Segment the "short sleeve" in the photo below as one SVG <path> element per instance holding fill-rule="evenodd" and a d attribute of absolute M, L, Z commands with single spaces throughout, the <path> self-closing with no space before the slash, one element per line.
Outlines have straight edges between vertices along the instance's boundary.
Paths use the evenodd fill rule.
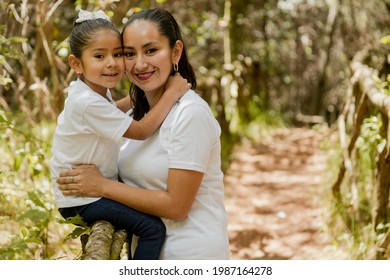
<path fill-rule="evenodd" d="M 214 126 L 213 125 L 215 120 L 208 108 L 196 103 L 188 106 L 179 111 L 173 123 L 172 123 L 168 148 L 169 168 L 187 169 L 202 172 L 206 171 L 212 148 L 214 144 L 216 135 Z"/>
<path fill-rule="evenodd" d="M 114 105 L 105 100 L 97 100 L 90 101 L 83 112 L 82 119 L 82 126 L 84 130 L 88 131 L 97 135 L 100 137 L 107 138 L 114 141 L 114 142 L 118 142 L 121 138 L 130 125 L 133 119 L 121 111 Z"/>

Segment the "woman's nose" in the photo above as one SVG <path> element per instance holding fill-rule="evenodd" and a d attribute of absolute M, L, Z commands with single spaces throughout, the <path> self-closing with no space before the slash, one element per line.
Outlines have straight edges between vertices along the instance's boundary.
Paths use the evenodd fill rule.
<path fill-rule="evenodd" d="M 138 56 L 136 60 L 135 67 L 138 70 L 143 69 L 147 67 L 147 64 L 145 58 L 142 56 Z"/>

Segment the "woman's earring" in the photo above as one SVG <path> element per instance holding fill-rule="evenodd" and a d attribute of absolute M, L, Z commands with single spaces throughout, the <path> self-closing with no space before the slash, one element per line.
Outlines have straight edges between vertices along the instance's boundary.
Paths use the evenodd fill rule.
<path fill-rule="evenodd" d="M 179 63 L 175 63 L 173 66 L 175 72 L 178 72 L 179 69 L 178 64 Z"/>

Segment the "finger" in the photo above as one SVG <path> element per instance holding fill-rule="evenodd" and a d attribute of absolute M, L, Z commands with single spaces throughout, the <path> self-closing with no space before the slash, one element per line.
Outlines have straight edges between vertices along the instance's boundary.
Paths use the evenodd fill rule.
<path fill-rule="evenodd" d="M 72 170 L 68 171 L 65 171 L 60 173 L 59 177 L 67 177 L 79 175 L 79 172 L 76 170 Z"/>
<path fill-rule="evenodd" d="M 65 191 L 64 194 L 66 196 L 72 196 L 72 195 L 71 191 Z"/>
<path fill-rule="evenodd" d="M 69 182 L 69 176 L 65 176 L 57 178 L 57 180 L 56 180 L 58 184 L 68 184 Z"/>
<path fill-rule="evenodd" d="M 62 194 L 65 196 L 74 196 L 75 195 L 75 191 L 71 190 L 66 190 L 62 191 Z"/>
<path fill-rule="evenodd" d="M 63 184 L 58 184 L 58 187 L 61 192 L 65 192 L 68 191 L 68 186 Z"/>
<path fill-rule="evenodd" d="M 76 181 L 76 176 L 72 175 L 70 176 L 62 176 L 57 178 L 56 181 L 59 184 L 67 185 L 74 184 Z"/>
<path fill-rule="evenodd" d="M 72 166 L 72 168 L 73 170 L 82 169 L 92 168 L 94 165 L 92 164 L 80 164 Z"/>
<path fill-rule="evenodd" d="M 77 189 L 77 185 L 73 184 L 59 184 L 58 186 L 59 190 L 63 193 L 72 193 L 72 194 L 76 192 L 78 188 Z"/>

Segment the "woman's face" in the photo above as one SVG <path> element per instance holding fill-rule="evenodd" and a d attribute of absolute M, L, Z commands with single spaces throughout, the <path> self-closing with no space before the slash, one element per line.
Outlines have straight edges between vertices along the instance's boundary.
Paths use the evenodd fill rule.
<path fill-rule="evenodd" d="M 143 20 L 137 20 L 125 28 L 123 35 L 123 42 L 126 73 L 130 80 L 139 87 L 147 94 L 160 92 L 164 88 L 172 69 L 173 61 L 172 49 L 170 48 L 168 38 L 160 34 L 155 23 Z"/>

